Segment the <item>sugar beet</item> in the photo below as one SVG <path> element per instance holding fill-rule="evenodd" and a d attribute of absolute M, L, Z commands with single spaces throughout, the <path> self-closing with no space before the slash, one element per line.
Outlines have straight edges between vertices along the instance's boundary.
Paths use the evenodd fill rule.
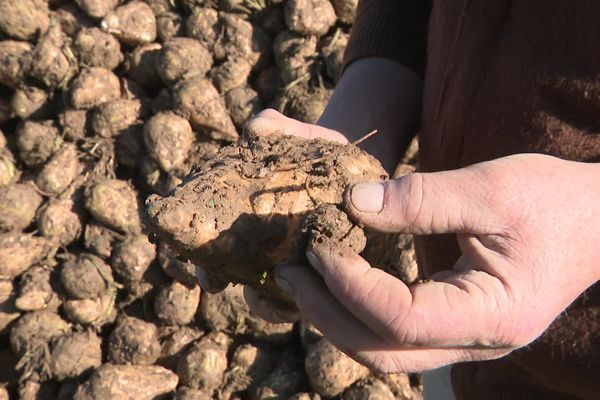
<path fill-rule="evenodd" d="M 21 40 L 33 40 L 41 33 L 45 32 L 50 22 L 48 4 L 46 0 L 21 0 L 17 1 L 11 0 L 0 0 L 0 30 L 10 37 Z"/>
<path fill-rule="evenodd" d="M 195 129 L 207 131 L 212 138 L 233 141 L 237 139 L 238 134 L 232 121 L 228 114 L 224 103 L 216 89 L 210 81 L 200 76 L 196 76 L 182 81 L 175 86 L 173 101 L 175 110 L 184 117 L 187 118 Z"/>
<path fill-rule="evenodd" d="M 113 280 L 111 268 L 103 260 L 96 256 L 88 253 L 83 253 L 76 258 L 70 259 L 63 264 L 61 271 L 61 281 L 63 286 L 71 297 L 77 299 L 88 299 L 95 298 L 105 293 L 113 284 Z"/>
<path fill-rule="evenodd" d="M 38 208 L 42 202 L 42 198 L 37 192 L 34 185 L 23 183 L 17 183 L 9 185 L 0 186 L 0 232 L 5 232 L 13 230 L 20 230 L 29 226 L 32 222 Z"/>
<path fill-rule="evenodd" d="M 224 373 L 227 367 L 227 350 L 231 339 L 226 335 L 222 333 L 212 333 L 203 337 L 193 345 L 184 356 L 180 358 L 177 369 L 177 373 L 183 385 L 188 386 L 192 388 L 201 389 L 210 394 L 219 387 L 223 379 Z"/>
<path fill-rule="evenodd" d="M 121 92 L 119 79 L 116 75 L 107 69 L 97 67 L 93 67 L 88 69 L 84 69 L 72 83 L 70 94 L 71 103 L 75 108 L 88 109 L 92 108 L 108 101 L 114 100 L 120 97 Z"/>
<path fill-rule="evenodd" d="M 156 38 L 156 20 L 152 11 L 149 5 L 142 1 L 134 0 L 116 8 L 105 16 L 101 24 L 102 28 L 115 36 L 124 43 L 130 46 L 135 46 L 153 42 Z"/>
<path fill-rule="evenodd" d="M 222 282 L 224 288 L 228 282 L 249 284 L 271 297 L 285 299 L 269 275 L 270 269 L 284 261 L 303 261 L 308 231 L 299 235 L 305 216 L 320 204 L 342 204 L 344 191 L 352 184 L 367 180 L 378 180 L 387 176 L 380 164 L 372 157 L 353 146 L 336 144 L 322 140 L 306 141 L 302 139 L 275 135 L 250 141 L 241 145 L 224 148 L 219 154 L 196 171 L 169 197 L 151 196 L 147 202 L 147 213 L 158 235 L 166 240 L 184 257 L 203 267 L 215 282 Z M 350 223 L 343 235 L 355 228 Z"/>
<path fill-rule="evenodd" d="M 212 55 L 201 42 L 192 38 L 179 37 L 172 39 L 165 43 L 157 60 L 157 70 L 165 84 L 171 85 L 183 78 L 197 75 L 204 76 L 212 66 Z"/>
<path fill-rule="evenodd" d="M 178 383 L 178 377 L 172 372 L 162 367 L 156 366 L 130 366 L 124 365 L 104 364 L 100 368 L 96 369 L 90 378 L 82 385 L 78 389 L 74 396 L 74 400 L 110 400 L 114 399 L 129 400 L 154 400 L 174 391 Z"/>
<path fill-rule="evenodd" d="M 86 207 L 90 214 L 99 221 L 114 229 L 124 232 L 138 232 L 141 228 L 138 207 L 138 200 L 136 192 L 128 182 L 115 179 L 105 179 L 91 186 L 86 193 Z"/>
<path fill-rule="evenodd" d="M 156 325 L 136 318 L 125 316 L 121 316 L 118 321 L 108 340 L 108 358 L 112 363 L 122 364 L 151 365 L 157 360 L 161 352 L 161 348 L 157 334 L 158 333 Z"/>
<path fill-rule="evenodd" d="M 52 374 L 57 380 L 61 381 L 68 378 L 76 378 L 88 371 L 101 365 L 102 361 L 101 339 L 94 333 L 90 331 L 84 332 L 75 332 L 58 338 L 52 346 L 50 364 Z"/>
<path fill-rule="evenodd" d="M 196 312 L 200 298 L 200 289 L 199 285 L 191 286 L 187 286 L 174 281 L 171 285 L 161 288 L 156 296 L 154 304 L 154 308 L 157 315 L 164 323 L 171 325 L 186 325 L 192 321 Z"/>

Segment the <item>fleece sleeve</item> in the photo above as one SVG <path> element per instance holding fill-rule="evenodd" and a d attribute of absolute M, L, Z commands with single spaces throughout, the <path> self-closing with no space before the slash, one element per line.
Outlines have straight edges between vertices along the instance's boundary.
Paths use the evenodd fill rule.
<path fill-rule="evenodd" d="M 394 60 L 404 65 L 423 77 L 425 68 L 428 24 L 433 0 L 359 0 L 356 20 L 353 26 L 344 58 L 344 66 L 346 67 L 354 61 L 367 57 L 380 57 Z"/>

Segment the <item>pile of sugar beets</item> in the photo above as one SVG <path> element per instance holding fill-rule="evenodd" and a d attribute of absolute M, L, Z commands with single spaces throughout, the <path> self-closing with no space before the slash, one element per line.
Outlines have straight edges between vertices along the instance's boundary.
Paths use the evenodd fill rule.
<path fill-rule="evenodd" d="M 309 215 L 321 203 L 339 203 L 344 186 L 355 181 L 382 177 L 381 167 L 356 149 L 316 141 L 309 145 L 279 136 L 255 140 L 240 140 L 243 123 L 267 105 L 303 121 L 314 122 L 322 111 L 340 72 L 342 55 L 357 5 L 355 0 L 20 0 L 0 0 L 0 399 L 320 399 L 417 399 L 421 397 L 419 376 L 373 374 L 337 350 L 310 323 L 270 324 L 252 315 L 244 301 L 240 282 L 254 285 L 267 296 L 278 298 L 268 267 L 304 249 L 310 240 L 335 239 L 325 218 L 334 214 L 335 225 L 345 229 L 343 239 L 354 237 L 364 247 L 364 233 L 326 205 Z M 416 279 L 412 239 L 396 235 L 377 245 L 388 250 L 379 264 L 409 283 Z M 194 263 L 203 263 L 225 289 L 216 295 L 203 292 L 196 281 Z M 247 274 L 234 268 L 245 263 L 253 266 Z M 340 154 L 350 158 L 350 164 L 338 164 Z M 363 165 L 372 165 L 368 176 L 360 171 Z"/>

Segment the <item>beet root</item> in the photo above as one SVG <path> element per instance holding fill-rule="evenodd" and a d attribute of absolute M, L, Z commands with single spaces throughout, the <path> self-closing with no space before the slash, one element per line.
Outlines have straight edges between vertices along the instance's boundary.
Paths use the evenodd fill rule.
<path fill-rule="evenodd" d="M 81 28 L 92 28 L 96 23 L 74 2 L 67 2 L 69 3 L 62 4 L 54 10 L 52 17 L 61 27 L 62 31 L 67 35 L 73 38 Z M 99 0 L 91 0 L 95 2 Z"/>
<path fill-rule="evenodd" d="M 176 370 L 179 358 L 184 354 L 191 343 L 195 341 L 203 335 L 203 332 L 187 326 L 184 326 L 179 328 L 164 338 L 161 344 L 161 355 L 158 364 L 162 365 L 172 370 Z M 169 330 L 172 327 L 168 327 Z"/>
<path fill-rule="evenodd" d="M 176 13 L 172 12 L 164 12 L 156 16 L 157 30 L 157 36 L 161 41 L 166 42 L 182 34 L 184 29 L 182 16 Z"/>
<path fill-rule="evenodd" d="M 22 86 L 14 92 L 11 102 L 12 113 L 22 119 L 40 119 L 48 114 L 48 93 L 45 91 L 34 86 Z"/>
<path fill-rule="evenodd" d="M 324 35 L 333 26 L 336 20 L 335 10 L 329 0 L 290 0 L 286 3 L 285 10 L 285 14 L 286 22 L 290 29 L 304 35 Z"/>
<path fill-rule="evenodd" d="M 228 114 L 224 103 L 216 89 L 210 81 L 200 76 L 196 76 L 179 82 L 174 89 L 174 107 L 176 111 L 184 117 L 187 118 L 195 129 L 207 131 L 213 139 L 233 141 L 237 139 L 238 134 L 232 121 Z"/>
<path fill-rule="evenodd" d="M 280 112 L 284 113 L 295 119 L 312 124 L 315 124 L 324 111 L 333 92 L 329 89 L 325 88 L 310 88 L 305 85 L 297 85 L 283 93 L 280 99 L 278 107 Z"/>
<path fill-rule="evenodd" d="M 180 387 L 177 391 L 176 396 L 175 394 L 174 400 L 209 400 L 213 398 L 204 391 L 199 389 L 194 389 L 187 387 Z"/>
<path fill-rule="evenodd" d="M 112 332 L 108 340 L 108 357 L 111 362 L 119 364 L 151 365 L 157 360 L 161 353 L 161 347 L 157 335 L 157 327 L 153 324 L 136 318 L 125 316 L 118 320 L 115 328 Z"/>
<path fill-rule="evenodd" d="M 131 366 L 123 365 L 105 364 L 95 370 L 90 379 L 80 386 L 74 396 L 74 400 L 110 400 L 114 399 L 131 400 L 153 400 L 174 391 L 178 383 L 178 377 L 172 372 L 160 366 Z"/>
<path fill-rule="evenodd" d="M 0 186 L 0 232 L 5 232 L 13 230 L 21 230 L 29 226 L 32 222 L 38 208 L 42 202 L 42 198 L 37 192 L 33 185 L 25 183 L 18 183 L 9 185 Z"/>
<path fill-rule="evenodd" d="M 218 34 L 217 32 L 218 12 L 212 8 L 198 7 L 193 9 L 193 11 L 189 18 L 187 19 L 186 26 L 187 35 L 200 41 L 210 50 L 212 50 Z"/>
<path fill-rule="evenodd" d="M 26 121 L 17 127 L 17 144 L 19 151 L 19 155 L 22 161 L 29 167 L 35 167 L 45 162 L 61 147 L 62 141 L 59 135 L 58 129 L 54 125 L 52 121 L 34 122 L 30 121 Z"/>
<path fill-rule="evenodd" d="M 307 141 L 303 139 L 283 136 L 272 136 L 222 149 L 220 153 L 196 171 L 169 197 L 151 196 L 147 201 L 147 213 L 157 234 L 168 241 L 181 256 L 203 267 L 212 280 L 222 283 L 224 288 L 228 282 L 249 284 L 272 298 L 286 300 L 268 273 L 275 266 L 288 261 L 303 262 L 310 228 L 301 233 L 303 218 L 320 204 L 342 204 L 344 191 L 351 185 L 363 181 L 384 179 L 387 175 L 379 163 L 375 159 L 353 146 L 336 144 L 322 140 Z M 350 223 L 346 228 L 353 229 Z"/>
<path fill-rule="evenodd" d="M 226 13 L 220 13 L 218 22 L 216 28 L 217 36 L 212 49 L 215 59 L 222 61 L 228 58 L 244 58 L 248 60 L 253 68 L 261 68 L 268 60 L 270 56 L 270 40 L 267 34 L 258 26 L 253 25 L 238 15 Z"/>
<path fill-rule="evenodd" d="M 344 400 L 365 400 L 369 399 L 388 400 L 398 399 L 388 386 L 380 380 L 373 378 L 369 378 L 369 379 L 359 382 L 344 392 L 343 397 Z"/>
<path fill-rule="evenodd" d="M 183 78 L 197 75 L 204 76 L 210 69 L 212 65 L 212 55 L 201 42 L 192 38 L 182 38 L 174 38 L 166 43 L 163 48 L 157 61 L 157 70 L 165 84 L 171 85 Z"/>
<path fill-rule="evenodd" d="M 197 285 L 190 287 L 174 281 L 171 285 L 161 288 L 155 299 L 154 308 L 157 315 L 164 323 L 171 325 L 186 325 L 192 321 L 196 312 L 200 298 L 200 287 Z"/>
<path fill-rule="evenodd" d="M 237 127 L 240 128 L 245 125 L 247 121 L 248 121 L 264 108 L 263 107 L 258 97 L 258 95 L 253 89 L 248 86 L 239 86 L 227 92 L 225 99 L 227 107 L 232 118 Z"/>
<path fill-rule="evenodd" d="M 274 55 L 276 63 L 280 71 L 281 80 L 286 84 L 309 76 L 310 66 L 317 49 L 317 41 L 315 36 L 304 37 L 288 31 L 283 31 L 275 38 L 274 45 Z"/>
<path fill-rule="evenodd" d="M 96 18 L 103 17 L 116 7 L 120 0 L 75 0 L 78 6 L 86 13 L 90 16 Z"/>
<path fill-rule="evenodd" d="M 214 84 L 221 93 L 227 93 L 232 89 L 241 86 L 245 84 L 251 72 L 252 67 L 248 60 L 241 58 L 231 58 L 212 70 L 211 74 Z"/>
<path fill-rule="evenodd" d="M 52 340 L 70 332 L 70 325 L 57 314 L 49 311 L 36 311 L 24 315 L 13 326 L 10 333 L 10 341 L 13 352 L 20 358 L 19 367 L 22 369 L 25 376 L 30 376 L 37 373 L 40 378 L 47 378 L 49 374 L 48 361 L 49 345 Z"/>
<path fill-rule="evenodd" d="M 0 335 L 4 336 L 7 332 L 8 328 L 14 320 L 20 317 L 20 313 L 15 304 L 16 299 L 16 295 L 12 280 L 2 278 L 0 281 Z"/>
<path fill-rule="evenodd" d="M 293 323 L 284 323 L 278 324 L 270 323 L 254 316 L 251 312 L 243 297 L 243 288 L 239 285 L 236 286 L 230 285 L 221 292 L 214 294 L 203 292 L 202 299 L 200 305 L 200 313 L 205 323 L 214 331 L 222 331 L 231 334 L 246 334 L 259 341 L 279 345 L 284 344 L 289 341 L 292 335 Z"/>
<path fill-rule="evenodd" d="M 99 182 L 89 188 L 86 193 L 86 208 L 97 220 L 116 230 L 123 232 L 138 232 L 141 228 L 141 224 L 139 215 L 137 193 L 129 183 L 125 181 L 114 179 L 107 179 Z"/>
<path fill-rule="evenodd" d="M 132 53 L 128 54 L 126 63 L 129 76 L 136 82 L 141 85 L 148 88 L 155 88 L 160 87 L 161 79 L 156 67 L 162 46 L 157 43 L 149 43 L 137 47 Z"/>
<path fill-rule="evenodd" d="M 188 285 L 195 285 L 197 282 L 196 271 L 196 267 L 194 264 L 181 261 L 177 259 L 176 255 L 165 243 L 161 243 L 158 252 L 158 260 L 164 272 L 175 280 Z"/>
<path fill-rule="evenodd" d="M 63 307 L 64 312 L 66 316 L 71 322 L 82 325 L 95 327 L 99 328 L 106 324 L 111 323 L 116 319 L 117 313 L 115 305 L 116 289 L 109 289 L 98 297 L 90 299 L 75 300 L 66 300 Z"/>
<path fill-rule="evenodd" d="M 112 34 L 124 43 L 130 46 L 137 46 L 143 44 L 154 42 L 156 38 L 156 20 L 151 8 L 148 4 L 142 1 L 134 0 L 123 5 L 108 13 L 104 18 L 101 25 L 104 30 Z"/>
<path fill-rule="evenodd" d="M 180 358 L 177 369 L 177 373 L 180 378 L 183 385 L 188 386 L 192 388 L 201 389 L 208 393 L 210 393 L 219 387 L 223 379 L 224 373 L 227 367 L 227 350 L 230 340 L 228 336 L 222 333 L 211 333 L 201 338 L 198 342 L 194 343 L 185 355 Z"/>
<path fill-rule="evenodd" d="M 114 283 L 110 266 L 105 263 L 101 258 L 91 254 L 83 253 L 76 258 L 65 262 L 61 271 L 61 281 L 63 286 L 71 297 L 78 299 L 88 299 L 95 298 L 106 292 Z"/>
<path fill-rule="evenodd" d="M 7 40 L 5 40 L 0 42 L 0 83 L 11 88 L 15 88 L 22 82 L 30 67 L 31 63 L 31 55 L 32 45 L 26 42 Z"/>
<path fill-rule="evenodd" d="M 84 244 L 85 248 L 99 256 L 105 258 L 107 258 L 111 256 L 113 248 L 113 244 L 118 240 L 121 235 L 105 226 L 95 221 L 89 221 L 85 228 L 84 239 Z"/>
<path fill-rule="evenodd" d="M 21 0 L 17 1 L 9 0 L 0 0 L 0 31 L 13 38 L 21 40 L 30 40 L 35 39 L 37 35 L 46 31 L 50 22 L 48 4 L 46 0 Z"/>
<path fill-rule="evenodd" d="M 302 389 L 305 385 L 305 377 L 301 370 L 302 360 L 301 355 L 293 347 L 286 347 L 279 356 L 276 366 L 266 379 L 264 380 L 249 393 L 252 400 L 265 400 L 275 398 L 283 398 L 287 399 Z"/>
<path fill-rule="evenodd" d="M 33 266 L 20 277 L 19 288 L 19 295 L 15 302 L 16 307 L 20 310 L 25 311 L 36 311 L 44 309 L 56 309 L 60 303 L 58 296 L 54 291 L 51 284 L 51 270 L 43 266 Z"/>
<path fill-rule="evenodd" d="M 222 392 L 229 394 L 250 389 L 250 390 L 265 379 L 272 371 L 276 364 L 278 353 L 270 348 L 262 346 L 257 346 L 250 344 L 245 344 L 236 348 L 232 356 L 232 360 L 225 375 L 225 383 Z"/>
<path fill-rule="evenodd" d="M 3 234 L 0 234 L 0 277 L 5 278 L 14 278 L 20 275 L 35 263 L 40 261 L 47 256 L 54 246 L 53 242 L 45 238 L 35 236 L 28 234 L 21 234 L 15 231 Z"/>
<path fill-rule="evenodd" d="M 324 58 L 328 76 L 337 82 L 343 71 L 343 60 L 344 52 L 348 42 L 348 35 L 338 31 L 333 35 L 324 40 L 321 51 Z"/>
<path fill-rule="evenodd" d="M 142 115 L 142 104 L 140 100 L 136 99 L 118 99 L 104 103 L 95 109 L 92 118 L 92 129 L 101 137 L 109 138 L 117 136 L 138 122 Z"/>
<path fill-rule="evenodd" d="M 81 63 L 89 67 L 100 67 L 109 70 L 113 70 L 123 61 L 124 57 L 121 51 L 119 42 L 115 37 L 94 27 L 95 28 L 86 28 L 82 29 L 78 32 L 74 42 L 74 48 L 77 53 Z"/>
<path fill-rule="evenodd" d="M 88 132 L 88 127 L 89 123 L 88 118 L 88 110 L 81 110 L 67 109 L 58 115 L 58 121 L 66 138 L 70 140 L 84 139 Z"/>
<path fill-rule="evenodd" d="M 183 172 L 188 169 L 185 165 L 188 159 L 193 143 L 195 136 L 189 123 L 187 120 L 171 112 L 163 112 L 156 115 L 149 119 L 144 128 L 144 140 L 149 153 L 164 172 L 177 174 Z"/>
<path fill-rule="evenodd" d="M 76 60 L 72 52 L 68 46 L 66 37 L 61 30 L 60 25 L 53 24 L 48 31 L 40 40 L 37 44 L 32 53 L 32 61 L 30 74 L 43 84 L 50 88 L 63 88 L 73 76 L 76 71 Z"/>
<path fill-rule="evenodd" d="M 59 149 L 45 165 L 36 178 L 36 184 L 44 193 L 52 195 L 57 195 L 65 191 L 76 178 L 80 172 L 81 168 L 78 159 L 77 147 L 72 144 L 65 144 Z"/>
<path fill-rule="evenodd" d="M 93 67 L 88 69 L 83 70 L 77 78 L 72 82 L 70 94 L 71 102 L 74 108 L 89 109 L 106 102 L 119 98 L 121 92 L 119 79 L 116 75 L 107 69 L 97 67 Z"/>
<path fill-rule="evenodd" d="M 143 279 L 144 275 L 149 268 L 156 255 L 156 250 L 155 245 L 149 242 L 147 235 L 140 234 L 129 237 L 117 245 L 113 251 L 111 262 L 114 270 L 122 279 L 128 287 L 132 287 Z"/>
<path fill-rule="evenodd" d="M 351 385 L 358 380 L 364 378 L 369 374 L 369 370 L 356 362 L 336 348 L 326 339 L 322 339 L 309 347 L 305 362 L 305 370 L 307 374 L 312 388 L 320 394 L 326 397 L 333 397 L 342 393 L 344 389 Z"/>
<path fill-rule="evenodd" d="M 101 340 L 94 332 L 89 331 L 85 332 L 75 332 L 68 335 L 62 336 L 53 344 L 51 354 L 50 367 L 52 374 L 57 380 L 61 381 L 68 378 L 76 378 L 93 368 L 99 367 L 102 363 L 102 357 Z"/>

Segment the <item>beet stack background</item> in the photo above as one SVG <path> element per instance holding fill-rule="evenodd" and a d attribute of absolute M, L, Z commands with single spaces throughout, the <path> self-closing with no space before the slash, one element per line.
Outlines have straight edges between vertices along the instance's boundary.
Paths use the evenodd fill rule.
<path fill-rule="evenodd" d="M 251 316 L 238 285 L 215 295 L 204 293 L 196 282 L 194 265 L 177 260 L 165 243 L 150 243 L 142 215 L 143 200 L 151 193 L 168 194 L 199 163 L 210 158 L 222 147 L 237 141 L 244 122 L 264 107 L 273 107 L 292 117 L 314 123 L 326 105 L 342 66 L 342 57 L 356 9 L 354 0 L 142 0 L 0 0 L 0 360 L 0 400 L 7 399 L 261 399 L 421 399 L 419 377 L 400 374 L 377 377 L 338 351 L 312 327 L 304 323 L 273 325 Z M 395 245 L 400 255 L 395 262 L 407 282 L 417 279 L 411 237 L 404 237 Z"/>

